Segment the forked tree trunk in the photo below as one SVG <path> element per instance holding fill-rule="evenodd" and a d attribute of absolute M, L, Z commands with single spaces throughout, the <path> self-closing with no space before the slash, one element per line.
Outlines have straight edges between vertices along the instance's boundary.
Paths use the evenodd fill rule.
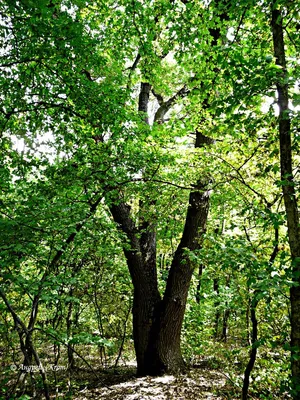
<path fill-rule="evenodd" d="M 175 253 L 168 278 L 163 300 L 158 292 L 155 260 L 153 257 L 156 250 L 152 243 L 152 252 L 150 252 L 150 243 L 147 247 L 147 258 L 143 256 L 145 249 L 141 247 L 140 236 L 130 216 L 130 208 L 122 203 L 111 206 L 111 211 L 115 221 L 126 234 L 131 246 L 130 250 L 124 249 L 134 288 L 133 319 L 133 332 L 138 371 L 138 375 L 158 375 L 168 372 L 178 372 L 186 367 L 181 354 L 180 343 L 181 330 L 184 316 L 188 292 L 194 268 L 187 252 L 199 249 L 201 245 L 201 239 L 206 229 L 210 192 L 200 188 L 196 191 L 191 191 L 185 226 L 181 241 Z M 154 238 L 152 230 L 148 234 Z"/>
<path fill-rule="evenodd" d="M 276 3 L 272 1 L 272 19 L 271 23 L 273 36 L 274 54 L 277 63 L 281 68 L 276 85 L 277 85 L 279 114 L 279 125 L 280 157 L 282 186 L 287 222 L 289 243 L 292 260 L 292 264 L 293 280 L 296 284 L 290 290 L 291 316 L 291 355 L 292 375 L 295 392 L 294 399 L 300 399 L 300 295 L 300 233 L 298 209 L 297 199 L 295 189 L 295 183 L 293 173 L 292 150 L 291 125 L 289 110 L 288 106 L 289 98 L 288 75 L 285 55 L 284 38 L 284 31 L 281 11 L 276 8 Z"/>

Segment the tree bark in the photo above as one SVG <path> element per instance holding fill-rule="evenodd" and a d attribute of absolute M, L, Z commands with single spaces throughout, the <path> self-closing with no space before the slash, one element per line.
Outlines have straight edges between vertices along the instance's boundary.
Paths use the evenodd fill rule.
<path fill-rule="evenodd" d="M 249 336 L 249 345 L 252 344 L 249 360 L 245 370 L 242 391 L 242 400 L 247 400 L 250 381 L 250 376 L 255 364 L 257 355 L 258 347 L 258 322 L 256 314 L 257 307 L 260 299 L 258 295 L 262 292 L 258 289 L 256 289 L 252 299 L 248 299 L 250 300 L 248 304 L 247 313 L 250 311 L 252 327 L 251 342 L 250 342 L 249 319 L 248 321 L 249 315 L 247 317 L 247 332 Z M 274 248 L 270 257 L 269 261 L 269 265 L 272 265 L 279 251 L 278 243 L 279 235 L 279 228 L 274 226 L 275 241 L 274 242 Z M 250 285 L 248 285 L 248 292 L 250 296 L 249 289 Z M 250 238 L 247 237 L 250 243 Z M 245 228 L 246 236 L 247 232 Z"/>
<path fill-rule="evenodd" d="M 227 342 L 228 330 L 228 322 L 230 314 L 230 308 L 228 308 L 228 303 L 226 300 L 225 305 L 225 309 L 223 312 L 223 319 L 221 336 L 220 337 L 221 341 L 225 342 L 225 343 Z M 226 287 L 230 287 L 230 279 L 231 279 L 230 275 L 227 275 L 226 278 Z"/>
<path fill-rule="evenodd" d="M 257 296 L 256 298 L 257 293 L 255 293 L 254 297 L 251 302 L 250 308 L 252 327 L 252 331 L 251 340 L 252 346 L 250 354 L 250 357 L 247 366 L 245 370 L 243 383 L 242 394 L 242 400 L 247 400 L 248 398 L 248 392 L 250 380 L 250 375 L 253 369 L 256 360 L 257 352 L 258 327 L 258 323 L 256 315 L 256 308 L 258 303 Z"/>
<path fill-rule="evenodd" d="M 195 267 L 189 257 L 189 252 L 200 248 L 203 235 L 206 229 L 206 225 L 209 207 L 210 193 L 204 185 L 201 189 L 199 184 L 199 189 L 190 193 L 185 225 L 181 240 L 175 253 L 171 266 L 163 299 L 151 331 L 151 337 L 148 348 L 147 357 L 147 368 L 146 373 L 151 375 L 160 374 L 167 372 L 177 372 L 185 368 L 185 365 L 181 353 L 180 343 L 181 331 L 191 279 Z"/>
<path fill-rule="evenodd" d="M 154 265 L 153 256 L 148 259 L 142 255 L 142 249 L 139 235 L 139 231 L 130 215 L 130 207 L 124 203 L 120 203 L 111 205 L 110 209 L 115 222 L 119 225 L 120 229 L 125 233 L 128 239 L 130 248 L 124 247 L 124 252 L 134 288 L 133 311 L 133 334 L 135 350 L 137 362 L 137 375 L 145 375 L 146 366 L 145 361 L 145 356 L 149 342 L 151 326 L 152 328 L 154 314 L 159 306 L 161 299 L 158 289 L 156 265 Z"/>
<path fill-rule="evenodd" d="M 144 205 L 140 203 L 141 213 L 139 226 L 131 219 L 130 207 L 120 197 L 110 208 L 114 220 L 119 226 L 128 239 L 130 248 L 124 247 L 124 251 L 132 281 L 134 289 L 134 295 L 132 312 L 133 314 L 133 334 L 135 350 L 137 362 L 137 374 L 141 376 L 146 374 L 146 355 L 155 314 L 160 306 L 161 298 L 158 288 L 156 262 L 156 237 L 155 224 L 151 223 L 143 218 L 143 209 Z M 142 82 L 139 96 L 138 111 L 144 114 L 144 121 L 148 125 L 148 105 L 151 87 L 149 83 Z"/>
<path fill-rule="evenodd" d="M 300 360 L 299 356 L 300 344 L 300 286 L 296 286 L 300 284 L 300 234 L 298 208 L 293 173 L 292 151 L 291 122 L 288 104 L 289 100 L 288 76 L 285 53 L 284 40 L 284 31 L 281 11 L 276 9 L 276 5 L 273 1 L 272 6 L 272 19 L 271 24 L 273 37 L 274 53 L 277 65 L 281 66 L 281 70 L 276 83 L 278 95 L 279 118 L 280 161 L 282 186 L 287 222 L 289 243 L 292 260 L 292 264 L 293 280 L 296 284 L 290 290 L 291 314 L 291 363 L 292 375 L 295 391 L 294 399 L 300 399 L 300 390 L 296 388 L 300 386 Z"/>
<path fill-rule="evenodd" d="M 119 198 L 110 207 L 113 218 L 127 238 L 131 249 L 125 246 L 124 250 L 134 289 L 133 312 L 133 332 L 135 349 L 137 361 L 137 375 L 158 375 L 168 372 L 178 372 L 186 367 L 181 354 L 180 339 L 187 298 L 194 267 L 188 253 L 200 249 L 203 236 L 205 232 L 209 208 L 210 193 L 209 186 L 211 177 L 203 177 L 196 184 L 190 193 L 184 229 L 181 240 L 173 258 L 167 281 L 166 289 L 162 300 L 158 289 L 156 263 L 156 226 L 142 219 L 141 223 L 138 227 L 131 218 L 130 207 Z M 158 99 L 159 107 L 154 117 L 154 123 L 163 123 L 165 115 L 178 98 L 185 97 L 189 91 L 184 85 L 176 94 L 166 101 L 152 90 L 153 95 Z M 148 112 L 148 105 L 151 88 L 151 84 L 143 82 L 140 90 L 138 110 L 144 114 L 144 122 L 149 125 Z M 213 140 L 204 135 L 200 132 L 196 132 L 195 148 L 212 144 Z M 220 27 L 209 30 L 212 37 L 212 46 L 216 45 L 221 35 Z M 223 21 L 229 18 L 224 12 L 219 18 Z M 208 107 L 208 100 L 203 102 L 203 107 Z M 142 210 L 144 204 L 140 204 Z"/>

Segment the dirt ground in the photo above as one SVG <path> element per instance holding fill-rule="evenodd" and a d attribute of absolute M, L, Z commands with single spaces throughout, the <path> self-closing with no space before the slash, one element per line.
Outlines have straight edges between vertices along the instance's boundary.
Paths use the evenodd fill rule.
<path fill-rule="evenodd" d="M 177 376 L 167 375 L 160 377 L 152 377 L 136 378 L 133 376 L 121 374 L 119 376 L 107 376 L 106 379 L 99 383 L 99 387 L 90 387 L 87 385 L 78 389 L 74 395 L 74 399 L 79 400 L 101 399 L 102 400 L 173 400 L 196 399 L 219 400 L 228 399 L 233 400 L 238 397 L 230 395 L 230 387 L 228 387 L 226 376 L 219 371 L 200 368 L 192 368 L 188 373 Z"/>

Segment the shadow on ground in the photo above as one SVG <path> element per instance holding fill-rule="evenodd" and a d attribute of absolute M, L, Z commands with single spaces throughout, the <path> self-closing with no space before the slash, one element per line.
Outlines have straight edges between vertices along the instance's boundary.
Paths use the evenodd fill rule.
<path fill-rule="evenodd" d="M 154 377 L 134 378 L 135 370 L 131 368 L 119 371 L 109 372 L 99 374 L 99 380 L 97 386 L 96 377 L 88 381 L 87 385 L 77 390 L 73 398 L 77 400 L 99 399 L 104 400 L 173 400 L 196 399 L 219 400 L 228 399 L 235 400 L 232 396 L 228 397 L 228 388 L 226 388 L 226 378 L 222 373 L 218 371 L 199 368 L 192 368 L 188 373 L 176 376 L 171 375 L 167 375 L 160 377 Z"/>

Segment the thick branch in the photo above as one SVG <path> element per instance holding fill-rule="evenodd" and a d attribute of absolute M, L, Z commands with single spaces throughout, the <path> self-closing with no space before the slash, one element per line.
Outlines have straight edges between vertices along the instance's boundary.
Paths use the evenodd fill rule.
<path fill-rule="evenodd" d="M 151 87 L 152 86 L 148 83 L 142 82 L 141 85 L 140 93 L 139 98 L 138 110 L 139 112 L 143 112 L 145 115 L 144 122 L 145 120 L 146 124 L 149 124 L 148 113 L 148 106 L 150 93 Z"/>
<path fill-rule="evenodd" d="M 154 92 L 153 92 L 158 101 L 160 105 L 160 106 L 156 112 L 154 118 L 154 122 L 158 122 L 161 123 L 164 121 L 164 117 L 165 115 L 171 108 L 176 102 L 178 99 L 186 97 L 190 92 L 191 91 L 185 87 L 187 86 L 183 86 L 176 94 L 166 101 L 164 103 L 162 96 L 159 95 Z"/>

